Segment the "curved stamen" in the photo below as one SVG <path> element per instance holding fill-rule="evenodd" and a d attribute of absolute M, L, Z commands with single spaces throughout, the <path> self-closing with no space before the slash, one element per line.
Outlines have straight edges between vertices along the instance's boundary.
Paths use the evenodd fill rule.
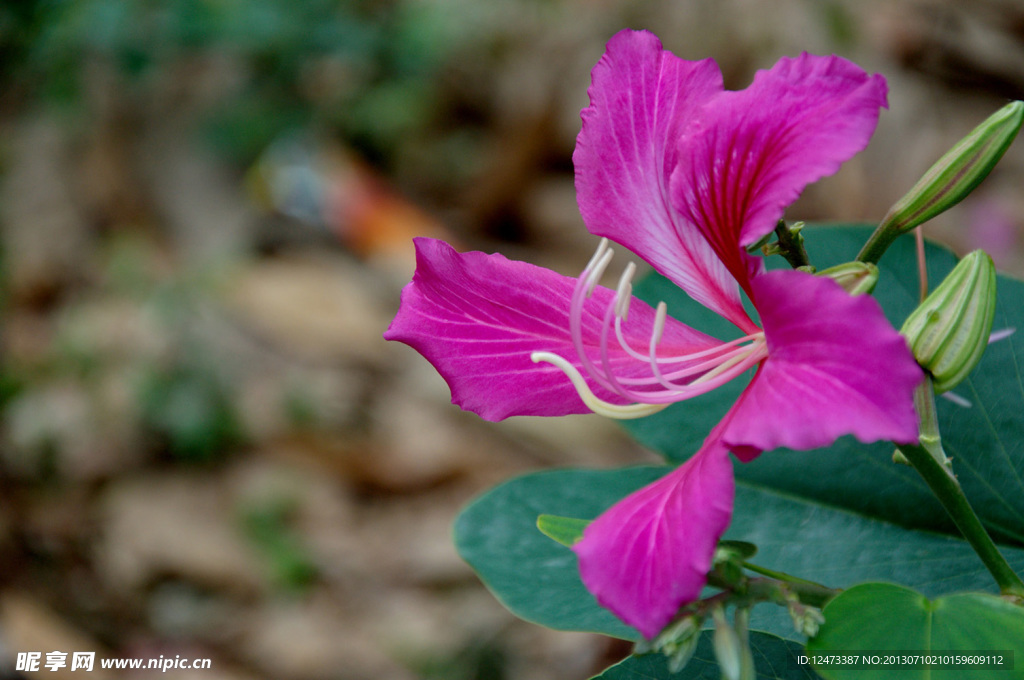
<path fill-rule="evenodd" d="M 676 402 L 706 393 L 733 379 L 764 359 L 763 351 L 759 348 L 738 359 L 730 368 L 725 368 L 717 375 L 697 384 L 693 384 L 674 390 L 638 394 L 644 400 L 624 405 L 614 404 L 601 399 L 594 394 L 579 371 L 567 360 L 559 355 L 548 352 L 535 352 L 531 354 L 532 361 L 550 363 L 561 369 L 570 379 L 586 406 L 594 412 L 607 417 L 621 419 L 633 419 L 653 414 Z"/>
<path fill-rule="evenodd" d="M 644 379 L 616 378 L 611 369 L 607 351 L 607 333 L 609 318 L 607 308 L 601 337 L 602 365 L 605 375 L 621 396 L 642 400 L 637 394 L 624 389 L 625 385 L 653 385 L 657 383 L 669 391 L 676 391 L 686 387 L 671 381 L 711 371 L 701 378 L 705 381 L 721 373 L 750 354 L 757 341 L 763 341 L 763 331 L 718 346 L 677 357 L 657 358 L 656 348 L 662 338 L 667 318 L 667 305 L 662 300 L 657 307 L 647 357 L 633 350 L 623 336 L 621 325 L 626 318 L 632 294 L 631 280 L 636 268 L 632 262 L 627 265 L 620 279 L 614 302 L 614 326 L 619 346 L 634 358 L 648 362 L 653 377 Z M 664 376 L 659 363 L 678 363 L 717 354 L 713 359 L 672 372 L 668 377 Z M 730 350 L 730 346 L 740 344 L 748 339 L 756 341 L 748 348 L 740 347 Z M 700 383 L 700 377 L 691 384 Z"/>
<path fill-rule="evenodd" d="M 615 391 L 608 380 L 596 369 L 585 350 L 582 334 L 582 325 L 583 309 L 585 301 L 592 291 L 611 258 L 612 251 L 607 245 L 607 239 L 602 239 L 597 251 L 577 281 L 570 303 L 570 333 L 575 351 L 584 370 L 590 376 L 604 388 L 611 391 Z"/>
<path fill-rule="evenodd" d="M 607 302 L 599 333 L 597 350 L 599 359 L 593 359 L 583 338 L 584 307 L 610 262 L 613 252 L 603 238 L 595 253 L 578 279 L 570 301 L 570 334 L 577 357 L 576 363 L 549 352 L 536 352 L 530 355 L 533 361 L 551 363 L 566 373 L 584 402 L 592 411 L 614 418 L 635 418 L 651 414 L 672 403 L 702 394 L 736 377 L 767 357 L 767 346 L 762 331 L 687 354 L 661 357 L 657 356 L 657 348 L 664 334 L 668 309 L 663 302 L 658 305 L 647 350 L 645 354 L 631 347 L 624 336 L 622 325 L 629 311 L 635 265 L 631 263 L 623 271 L 614 294 Z M 594 395 L 591 383 L 633 403 L 625 405 L 611 403 Z M 633 359 L 647 375 L 636 373 L 636 365 L 624 375 L 621 363 Z M 613 356 L 611 342 L 616 342 L 623 355 Z"/>
<path fill-rule="evenodd" d="M 664 378 L 672 384 L 671 389 L 679 389 L 685 385 L 678 385 L 675 381 L 695 375 L 704 373 L 738 357 L 743 358 L 756 353 L 759 348 L 758 342 L 748 346 L 735 348 L 728 352 L 694 365 L 683 368 L 664 374 Z"/>
<path fill-rule="evenodd" d="M 670 403 L 658 404 L 636 403 L 625 405 L 618 405 L 607 402 L 596 397 L 578 370 L 568 361 L 559 355 L 547 352 L 535 352 L 530 355 L 533 362 L 547 362 L 553 364 L 559 368 L 569 377 L 585 405 L 597 414 L 616 419 L 633 419 L 647 416 L 662 410 L 667 407 Z"/>
<path fill-rule="evenodd" d="M 696 351 L 680 356 L 670 356 L 658 357 L 654 360 L 660 364 L 676 363 L 682 361 L 706 357 L 727 350 L 731 347 L 763 337 L 763 332 L 759 331 L 748 335 L 730 340 L 706 349 Z M 635 359 L 646 362 L 650 360 L 649 349 L 647 354 L 636 351 L 628 342 L 621 330 L 621 325 L 617 319 L 616 324 L 616 336 L 620 346 L 628 354 Z M 660 336 L 657 327 L 658 321 L 656 317 L 654 330 L 651 338 L 658 337 L 656 343 L 660 341 Z M 665 304 L 661 302 L 659 306 Z"/>
<path fill-rule="evenodd" d="M 692 396 L 691 385 L 698 385 L 724 373 L 734 366 L 752 356 L 757 356 L 755 361 L 765 357 L 760 351 L 764 349 L 763 333 L 756 334 L 752 343 L 748 346 L 729 349 L 712 348 L 719 351 L 718 355 L 695 365 L 686 366 L 658 379 L 661 374 L 660 367 L 653 365 L 644 357 L 645 362 L 652 372 L 652 376 L 644 378 L 630 378 L 617 376 L 613 369 L 609 349 L 608 337 L 611 324 L 611 314 L 618 307 L 614 300 L 607 305 L 600 339 L 601 377 L 605 379 L 610 389 L 624 398 L 634 401 L 651 402 L 652 396 L 672 394 L 676 395 L 673 400 L 678 401 Z M 637 391 L 626 386 L 639 387 L 643 386 L 652 387 L 660 383 L 666 391 Z M 669 382 L 699 374 L 698 379 L 685 383 Z M 692 355 L 675 356 L 676 362 L 683 362 L 693 360 Z M 733 376 L 738 373 L 729 371 L 728 375 Z"/>
<path fill-rule="evenodd" d="M 664 376 L 658 363 L 657 352 L 657 346 L 660 342 L 663 335 L 667 317 L 667 304 L 663 301 L 659 301 L 656 309 L 656 313 L 649 345 L 649 354 L 648 358 L 652 373 L 657 381 L 667 389 L 672 389 L 672 384 Z M 617 333 L 621 338 L 620 324 L 617 322 L 616 327 Z"/>
<path fill-rule="evenodd" d="M 619 380 L 612 369 L 609 353 L 608 342 L 609 329 L 613 326 L 612 315 L 616 313 L 619 307 L 618 298 L 614 298 L 607 306 L 602 326 L 600 338 L 600 349 L 601 365 L 605 376 L 611 385 L 613 390 L 621 396 L 634 401 L 641 401 L 639 393 L 626 389 Z"/>

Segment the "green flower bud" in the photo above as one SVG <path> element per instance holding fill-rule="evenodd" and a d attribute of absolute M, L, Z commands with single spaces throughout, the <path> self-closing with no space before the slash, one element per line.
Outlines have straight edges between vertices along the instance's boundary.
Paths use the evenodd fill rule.
<path fill-rule="evenodd" d="M 994 316 L 996 293 L 996 274 L 993 262 L 987 254 L 979 250 L 964 257 L 947 277 L 905 321 L 900 333 L 906 337 L 919 364 L 932 374 L 936 392 L 944 392 L 959 384 L 977 364 L 988 343 Z"/>
<path fill-rule="evenodd" d="M 896 237 L 938 215 L 961 201 L 984 180 L 1003 155 L 1024 123 L 1024 102 L 1014 101 L 1000 109 L 954 146 L 933 165 L 910 191 L 893 206 L 856 258 L 860 261 L 876 262 Z"/>
<path fill-rule="evenodd" d="M 713 637 L 713 649 L 724 680 L 739 680 L 741 664 L 740 643 L 735 631 L 728 623 L 720 609 L 715 611 L 715 627 Z"/>
<path fill-rule="evenodd" d="M 788 611 L 794 626 L 795 631 L 800 634 L 809 637 L 814 637 L 818 632 L 821 626 L 825 621 L 824 617 L 819 609 L 802 605 L 797 602 L 790 604 Z"/>
<path fill-rule="evenodd" d="M 659 652 L 666 656 L 670 672 L 677 673 L 685 667 L 695 652 L 700 638 L 704 617 L 696 614 L 692 614 L 681 618 L 669 624 L 652 641 L 642 640 L 635 645 L 634 654 L 645 654 L 655 652 Z"/>
<path fill-rule="evenodd" d="M 879 273 L 877 266 L 870 263 L 854 261 L 835 266 L 818 272 L 818 275 L 831 278 L 841 285 L 844 289 L 852 295 L 867 294 L 872 292 L 878 279 Z"/>
<path fill-rule="evenodd" d="M 978 186 L 1001 158 L 1017 134 L 1024 120 L 1024 102 L 1014 101 L 996 112 L 959 142 L 934 164 L 907 194 L 895 204 L 883 221 L 884 227 L 902 233 L 927 221 L 959 202 Z"/>

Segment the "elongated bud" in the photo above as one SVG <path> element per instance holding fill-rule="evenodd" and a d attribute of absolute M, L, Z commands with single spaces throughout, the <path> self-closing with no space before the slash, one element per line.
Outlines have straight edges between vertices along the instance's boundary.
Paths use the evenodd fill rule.
<path fill-rule="evenodd" d="M 819 276 L 831 278 L 841 285 L 850 295 L 868 294 L 872 292 L 877 282 L 879 275 L 878 268 L 874 264 L 854 261 L 835 266 L 818 272 Z"/>
<path fill-rule="evenodd" d="M 953 147 L 929 169 L 917 184 L 890 211 L 883 224 L 902 233 L 921 224 L 951 207 L 968 195 L 989 173 L 1003 155 L 1017 134 L 1024 120 L 1024 102 L 1014 101 L 996 112 Z"/>
<path fill-rule="evenodd" d="M 756 680 L 757 671 L 749 641 L 749 631 L 750 607 L 738 607 L 735 612 L 734 617 L 735 630 L 741 643 L 741 663 L 740 680 Z"/>
<path fill-rule="evenodd" d="M 742 643 L 735 629 L 728 624 L 723 608 L 719 607 L 713 611 L 714 626 L 713 641 L 714 653 L 720 669 L 723 680 L 741 680 L 741 675 L 743 664 Z"/>
<path fill-rule="evenodd" d="M 954 146 L 933 165 L 910 191 L 894 205 L 857 257 L 859 261 L 877 262 L 883 252 L 896 237 L 923 223 L 948 209 L 962 200 L 984 180 L 1009 147 L 1024 122 L 1024 102 L 1014 101 L 996 112 Z"/>
<path fill-rule="evenodd" d="M 932 375 L 936 392 L 944 392 L 959 384 L 978 363 L 988 343 L 994 316 L 996 293 L 996 274 L 993 262 L 987 254 L 979 250 L 971 253 L 962 259 L 948 276 L 906 320 L 900 332 L 908 339 L 918 363 Z"/>

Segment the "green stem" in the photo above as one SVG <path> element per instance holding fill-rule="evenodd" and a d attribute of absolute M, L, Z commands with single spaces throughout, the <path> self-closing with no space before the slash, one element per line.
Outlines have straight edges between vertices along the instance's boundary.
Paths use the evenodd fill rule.
<path fill-rule="evenodd" d="M 934 391 L 929 377 L 918 387 L 915 397 L 921 419 L 920 443 L 913 445 L 897 445 L 907 460 L 918 472 L 941 503 L 958 528 L 981 559 L 999 586 L 1002 594 L 1024 598 L 1024 581 L 1013 571 L 1000 552 L 970 504 L 951 469 L 951 465 L 941 445 L 935 409 Z"/>
<path fill-rule="evenodd" d="M 782 580 L 775 578 L 748 578 L 740 585 L 721 578 L 717 571 L 713 571 L 708 574 L 708 585 L 721 588 L 727 591 L 700 602 L 734 601 L 737 594 L 749 603 L 766 602 L 773 602 L 784 606 L 788 604 L 787 594 L 795 595 L 800 603 L 820 608 L 841 591 L 808 581 L 798 579 Z"/>
<path fill-rule="evenodd" d="M 879 225 L 866 242 L 857 256 L 856 261 L 874 264 L 877 264 L 884 252 L 900 234 L 900 232 L 890 227 L 888 217 Z"/>
<path fill-rule="evenodd" d="M 804 579 L 748 562 L 744 561 L 741 565 L 750 571 L 788 583 L 812 585 L 819 588 L 827 589 L 827 587 L 809 580 Z"/>
<path fill-rule="evenodd" d="M 767 578 L 753 578 L 747 582 L 747 595 L 757 601 L 764 600 L 771 601 L 781 604 L 785 604 L 785 593 L 791 593 L 796 595 L 800 603 L 811 606 L 821 608 L 841 591 L 810 583 L 783 582 Z"/>

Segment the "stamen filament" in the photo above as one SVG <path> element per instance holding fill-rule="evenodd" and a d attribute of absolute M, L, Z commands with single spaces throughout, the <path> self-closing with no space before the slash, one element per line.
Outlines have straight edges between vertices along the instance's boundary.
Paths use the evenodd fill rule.
<path fill-rule="evenodd" d="M 602 387 L 611 391 L 616 391 L 607 379 L 598 372 L 586 353 L 582 337 L 582 320 L 584 303 L 596 284 L 596 280 L 591 283 L 594 274 L 586 269 L 578 280 L 571 299 L 570 314 L 570 332 L 575 350 L 583 367 L 587 374 L 592 376 Z M 611 251 L 607 246 L 607 240 L 603 238 L 597 252 L 592 260 L 602 273 L 607 265 Z"/>
<path fill-rule="evenodd" d="M 552 363 L 567 375 L 583 401 L 592 411 L 613 418 L 638 418 L 657 412 L 671 403 L 703 394 L 741 374 L 767 357 L 767 345 L 762 331 L 682 355 L 657 357 L 657 349 L 664 334 L 667 321 L 667 307 L 663 301 L 657 307 L 646 354 L 631 347 L 624 336 L 622 326 L 627 316 L 632 296 L 632 279 L 636 266 L 630 262 L 624 269 L 614 294 L 607 298 L 596 348 L 584 344 L 583 323 L 586 300 L 591 297 L 612 258 L 613 253 L 605 238 L 577 281 L 570 302 L 569 329 L 576 355 L 575 363 L 555 353 L 539 351 L 531 354 L 532 361 Z M 634 403 L 624 405 L 611 403 L 595 395 L 591 384 Z M 624 376 L 621 363 L 638 362 L 646 375 L 638 373 L 638 366 L 632 365 Z M 610 343 L 614 339 L 625 356 L 612 354 Z M 592 359 L 595 348 L 600 359 Z"/>
<path fill-rule="evenodd" d="M 706 373 L 698 377 L 687 385 L 691 387 L 708 381 L 730 369 L 734 366 L 756 354 L 761 347 L 756 343 L 746 351 L 748 352 L 736 354 Z"/>
<path fill-rule="evenodd" d="M 659 301 L 656 310 L 655 319 L 649 344 L 649 364 L 656 380 L 667 389 L 671 389 L 671 384 L 664 377 L 658 362 L 656 351 L 662 337 L 667 317 L 667 304 L 663 301 Z M 616 325 L 617 336 L 621 338 L 621 331 L 620 324 Z M 620 341 L 620 345 L 625 345 L 626 343 Z"/>
<path fill-rule="evenodd" d="M 665 378 L 670 381 L 673 381 L 706 371 L 738 357 L 742 358 L 756 353 L 763 346 L 758 343 L 753 344 L 745 347 L 738 347 L 725 354 L 713 358 L 696 365 L 665 374 Z"/>
<path fill-rule="evenodd" d="M 548 362 L 560 368 L 569 378 L 586 406 L 599 415 L 617 419 L 633 419 L 647 416 L 665 409 L 669 404 L 656 404 L 636 403 L 625 405 L 612 404 L 600 399 L 593 393 L 580 373 L 572 364 L 559 355 L 547 352 L 535 352 L 530 355 L 533 362 Z"/>
<path fill-rule="evenodd" d="M 625 398 L 635 401 L 642 401 L 638 397 L 638 393 L 625 389 L 613 371 L 611 365 L 608 348 L 608 334 L 610 328 L 614 326 L 612 319 L 612 315 L 615 311 L 618 303 L 614 299 L 606 308 L 604 320 L 602 326 L 600 340 L 600 346 L 601 364 L 604 371 L 604 375 L 614 391 Z"/>
<path fill-rule="evenodd" d="M 656 361 L 661 364 L 676 363 L 683 361 L 705 357 L 725 350 L 736 345 L 763 337 L 763 330 L 716 345 L 703 350 L 698 350 L 688 354 L 676 356 L 657 357 Z M 616 323 L 617 340 L 624 351 L 632 357 L 642 361 L 650 361 L 650 354 L 641 353 L 630 346 L 622 333 L 620 324 Z M 657 329 L 658 320 L 656 317 L 652 338 L 656 337 L 659 344 L 664 328 Z M 663 327 L 665 322 L 661 321 Z"/>

